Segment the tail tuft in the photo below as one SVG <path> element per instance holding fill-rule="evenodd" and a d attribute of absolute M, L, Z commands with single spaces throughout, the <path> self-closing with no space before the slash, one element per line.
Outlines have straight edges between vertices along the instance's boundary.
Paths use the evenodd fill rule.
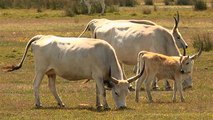
<path fill-rule="evenodd" d="M 2 66 L 2 70 L 5 72 L 12 72 L 12 71 L 20 69 L 22 67 L 19 65 L 8 65 L 3 67 Z"/>

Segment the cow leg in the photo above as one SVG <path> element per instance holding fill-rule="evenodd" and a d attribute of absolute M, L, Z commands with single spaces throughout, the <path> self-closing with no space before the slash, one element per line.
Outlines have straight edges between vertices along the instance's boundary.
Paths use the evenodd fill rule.
<path fill-rule="evenodd" d="M 90 5 L 89 1 L 84 1 L 86 6 L 87 6 L 88 12 L 89 15 L 91 12 L 91 3 Z"/>
<path fill-rule="evenodd" d="M 165 79 L 164 84 L 165 90 L 166 90 L 168 91 L 172 89 L 167 79 L 166 81 Z"/>
<path fill-rule="evenodd" d="M 36 107 L 38 108 L 42 107 L 40 100 L 39 93 L 39 87 L 44 75 L 42 72 L 36 72 L 36 74 L 34 80 L 33 89 L 34 89 L 35 103 Z"/>
<path fill-rule="evenodd" d="M 152 89 L 154 90 L 158 90 L 159 86 L 158 87 L 157 80 L 158 82 L 157 77 L 152 83 Z"/>
<path fill-rule="evenodd" d="M 147 79 L 145 81 L 145 89 L 147 93 L 148 101 L 149 102 L 153 102 L 151 94 L 151 89 L 150 89 L 152 81 L 153 81 L 155 77 L 151 76 L 148 75 Z"/>
<path fill-rule="evenodd" d="M 96 85 L 96 106 L 99 112 L 101 110 L 102 106 L 101 102 L 100 101 L 100 94 L 97 84 Z"/>
<path fill-rule="evenodd" d="M 111 109 L 110 108 L 108 105 L 106 98 L 106 90 L 104 88 L 104 84 L 102 79 L 95 79 L 96 81 L 96 85 L 97 83 L 98 90 L 100 94 L 101 97 L 102 95 L 103 102 L 103 106 L 105 110 Z"/>
<path fill-rule="evenodd" d="M 176 81 L 174 81 L 174 85 L 173 96 L 172 101 L 175 102 L 176 102 L 176 95 L 177 89 L 177 85 Z"/>
<path fill-rule="evenodd" d="M 60 107 L 64 107 L 65 105 L 64 104 L 58 95 L 55 85 L 56 75 L 48 75 L 49 81 L 49 88 L 51 92 L 55 98 L 58 103 L 58 104 Z"/>
<path fill-rule="evenodd" d="M 102 10 L 101 14 L 103 15 L 105 11 L 105 5 L 104 0 L 102 0 L 101 3 Z"/>

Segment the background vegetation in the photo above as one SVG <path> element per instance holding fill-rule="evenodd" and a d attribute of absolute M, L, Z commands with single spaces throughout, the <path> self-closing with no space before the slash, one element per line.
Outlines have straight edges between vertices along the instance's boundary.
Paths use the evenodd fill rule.
<path fill-rule="evenodd" d="M 193 77 L 193 88 L 184 92 L 184 94 L 187 102 L 181 103 L 179 98 L 177 103 L 172 103 L 172 91 L 155 91 L 152 92 L 154 103 L 147 103 L 146 94 L 142 90 L 139 104 L 134 102 L 135 95 L 132 92 L 127 98 L 127 103 L 128 109 L 122 110 L 116 110 L 110 92 L 107 92 L 107 98 L 112 109 L 109 111 L 97 112 L 95 108 L 95 84 L 92 80 L 86 84 L 82 84 L 84 80 L 75 82 L 67 81 L 57 76 L 57 86 L 59 94 L 66 105 L 66 107 L 62 109 L 58 108 L 54 99 L 47 85 L 47 77 L 44 78 L 40 89 L 41 100 L 43 104 L 43 109 L 34 109 L 34 99 L 32 86 L 34 74 L 34 62 L 32 53 L 30 51 L 23 66 L 19 71 L 8 73 L 6 73 L 0 70 L 0 119 L 10 120 L 21 119 L 85 119 L 89 120 L 100 119 L 133 119 L 137 120 L 142 119 L 154 119 L 169 120 L 173 119 L 184 120 L 200 120 L 202 119 L 209 120 L 213 119 L 213 73 L 213 52 L 211 49 L 207 51 L 204 51 L 199 59 L 195 63 Z M 97 18 L 120 19 L 145 19 L 150 20 L 169 29 L 172 29 L 174 22 L 173 17 L 178 9 L 180 16 L 180 20 L 179 29 L 185 40 L 190 45 L 186 52 L 190 55 L 196 52 L 196 42 L 206 42 L 207 46 L 211 45 L 212 41 L 213 25 L 213 11 L 211 5 L 211 0 L 207 1 L 207 10 L 201 11 L 194 11 L 194 6 L 190 5 L 183 6 L 177 5 L 164 6 L 164 0 L 155 0 L 153 6 L 146 6 L 142 0 L 138 0 L 138 4 L 134 7 L 116 7 L 120 10 L 116 12 L 108 12 L 103 16 L 97 13 L 90 15 L 81 14 L 73 17 L 68 17 L 65 15 L 64 8 L 56 9 L 40 9 L 43 10 L 39 13 L 36 6 L 26 9 L 21 9 L 6 7 L 9 9 L 0 9 L 0 68 L 6 65 L 18 63 L 22 56 L 27 41 L 35 35 L 40 34 L 48 35 L 49 34 L 61 36 L 78 36 L 83 30 L 86 24 L 92 19 Z M 132 71 L 133 66 L 125 66 L 125 71 L 129 77 L 134 75 Z M 143 13 L 145 7 L 151 11 L 149 14 Z M 89 37 L 91 33 L 87 32 L 84 36 Z M 163 85 L 161 80 L 159 84 L 162 90 Z M 79 104 L 88 104 L 88 106 L 82 106 Z"/>

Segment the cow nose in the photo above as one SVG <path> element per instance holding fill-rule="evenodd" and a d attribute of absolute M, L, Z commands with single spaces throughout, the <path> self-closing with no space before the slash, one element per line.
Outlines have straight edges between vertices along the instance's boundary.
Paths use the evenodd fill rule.
<path fill-rule="evenodd" d="M 184 74 L 184 70 L 181 69 L 180 73 L 181 72 L 183 74 Z"/>

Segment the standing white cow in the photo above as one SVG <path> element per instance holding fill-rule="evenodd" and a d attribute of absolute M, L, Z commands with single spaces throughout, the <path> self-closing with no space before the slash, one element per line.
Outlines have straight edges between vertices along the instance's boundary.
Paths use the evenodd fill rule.
<path fill-rule="evenodd" d="M 106 100 L 106 92 L 104 88 L 104 82 L 112 82 L 112 94 L 117 108 L 126 107 L 126 98 L 128 91 L 129 84 L 134 81 L 142 75 L 142 73 L 126 80 L 123 79 L 123 74 L 120 66 L 118 62 L 116 54 L 114 50 L 111 45 L 106 42 L 102 40 L 98 40 L 89 38 L 71 38 L 51 36 L 37 35 L 31 39 L 28 43 L 26 47 L 25 52 L 20 63 L 16 66 L 11 66 L 8 71 L 16 70 L 21 68 L 26 56 L 28 50 L 31 45 L 34 56 L 35 62 L 35 69 L 34 90 L 36 107 L 41 107 L 41 104 L 39 96 L 39 87 L 44 75 L 47 75 L 49 79 L 49 86 L 52 93 L 60 106 L 63 107 L 64 105 L 58 94 L 56 90 L 55 83 L 56 75 L 60 76 L 65 79 L 73 81 L 84 79 L 94 79 L 96 83 L 97 99 L 96 104 L 99 109 L 101 105 L 99 97 L 100 95 L 103 99 L 103 105 L 105 109 L 108 109 L 109 107 Z"/>
<path fill-rule="evenodd" d="M 103 15 L 104 14 L 106 5 L 105 4 L 105 0 L 81 0 L 80 4 L 81 3 L 83 3 L 87 6 L 88 12 L 89 15 L 91 12 L 91 5 L 98 2 L 99 3 L 100 3 L 102 9 L 101 14 Z"/>

